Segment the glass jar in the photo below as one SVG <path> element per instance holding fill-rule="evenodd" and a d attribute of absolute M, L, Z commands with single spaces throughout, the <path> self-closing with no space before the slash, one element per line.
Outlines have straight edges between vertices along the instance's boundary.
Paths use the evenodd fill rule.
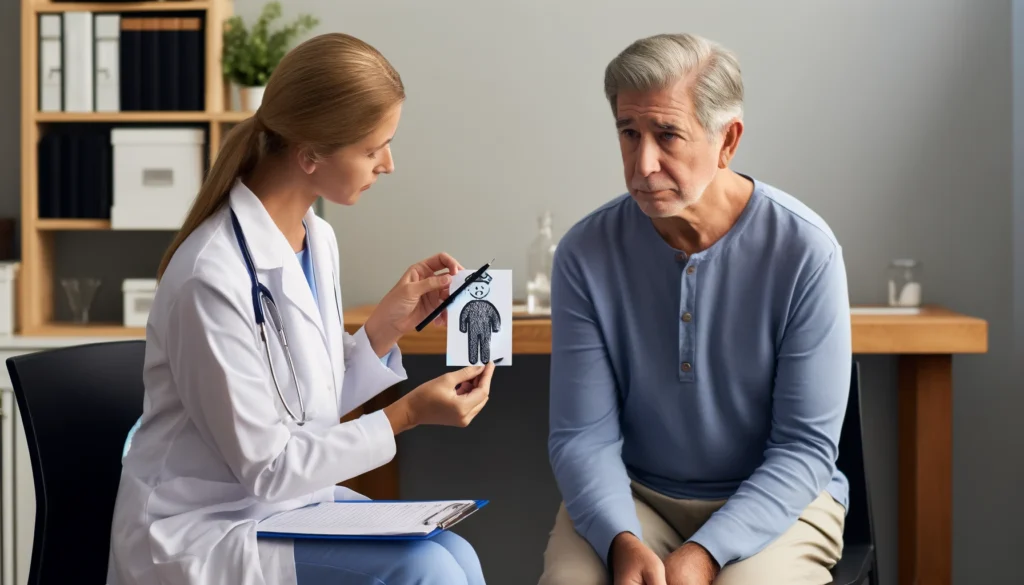
<path fill-rule="evenodd" d="M 549 211 L 545 211 L 538 217 L 538 231 L 529 247 L 527 262 L 527 305 L 526 309 L 528 313 L 550 313 L 550 284 L 553 261 L 556 244 L 552 234 L 552 215 Z"/>
<path fill-rule="evenodd" d="M 920 307 L 922 299 L 921 274 L 921 264 L 915 259 L 894 259 L 890 264 L 888 270 L 888 305 L 894 307 Z"/>

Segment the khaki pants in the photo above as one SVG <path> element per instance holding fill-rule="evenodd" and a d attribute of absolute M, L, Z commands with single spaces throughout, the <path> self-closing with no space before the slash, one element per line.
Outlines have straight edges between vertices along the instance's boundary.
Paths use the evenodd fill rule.
<path fill-rule="evenodd" d="M 762 550 L 749 558 L 726 565 L 713 585 L 814 585 L 831 583 L 830 570 L 841 556 L 845 509 L 824 491 L 804 512 L 795 524 Z M 680 547 L 725 501 L 677 500 L 654 492 L 634 482 L 633 496 L 645 543 L 662 559 Z M 559 509 L 544 556 L 544 570 L 538 585 L 610 585 L 610 577 L 604 565 L 589 543 L 576 532 L 564 505 Z"/>

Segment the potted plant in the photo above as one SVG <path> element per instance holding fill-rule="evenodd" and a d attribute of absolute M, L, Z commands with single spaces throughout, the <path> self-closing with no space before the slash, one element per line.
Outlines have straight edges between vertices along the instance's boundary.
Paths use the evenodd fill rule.
<path fill-rule="evenodd" d="M 240 16 L 233 16 L 226 20 L 224 29 L 222 63 L 225 76 L 239 88 L 242 111 L 254 111 L 260 106 L 265 86 L 271 74 L 298 36 L 312 29 L 320 23 L 317 18 L 306 14 L 300 15 L 290 23 L 271 32 L 270 25 L 282 16 L 281 3 L 274 1 L 266 4 L 258 18 L 251 28 L 247 28 Z"/>

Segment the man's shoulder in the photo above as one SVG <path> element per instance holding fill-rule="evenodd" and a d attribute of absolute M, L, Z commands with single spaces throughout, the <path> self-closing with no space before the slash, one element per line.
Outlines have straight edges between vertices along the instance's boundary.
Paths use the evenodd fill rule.
<path fill-rule="evenodd" d="M 766 200 L 769 212 L 775 222 L 777 222 L 790 243 L 801 248 L 813 250 L 828 256 L 841 249 L 840 243 L 829 225 L 823 217 L 800 199 L 786 191 L 767 183 L 758 182 L 757 187 Z"/>
<path fill-rule="evenodd" d="M 610 235 L 622 233 L 623 221 L 629 217 L 630 206 L 634 204 L 629 194 L 625 193 L 614 197 L 589 212 L 573 224 L 559 240 L 557 250 L 577 254 L 587 250 L 595 250 L 595 244 L 608 241 Z"/>

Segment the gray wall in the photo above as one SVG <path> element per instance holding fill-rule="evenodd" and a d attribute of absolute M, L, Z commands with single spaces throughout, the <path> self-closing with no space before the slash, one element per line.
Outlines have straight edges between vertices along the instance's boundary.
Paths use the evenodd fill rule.
<path fill-rule="evenodd" d="M 497 255 L 499 266 L 516 270 L 518 290 L 538 212 L 553 210 L 558 232 L 624 188 L 609 111 L 600 93 L 602 67 L 633 38 L 667 30 L 688 30 L 717 39 L 739 52 L 748 89 L 747 130 L 735 167 L 800 196 L 830 223 L 846 249 L 852 299 L 857 303 L 881 302 L 885 266 L 890 258 L 909 256 L 923 260 L 927 300 L 990 320 L 990 354 L 955 358 L 954 432 L 954 582 L 970 585 L 1015 582 L 1024 510 L 1015 504 L 1024 473 L 1014 454 L 1024 449 L 1024 396 L 1013 374 L 1013 219 L 1016 214 L 1018 336 L 1024 341 L 1024 196 L 1018 180 L 1016 212 L 1013 194 L 1012 133 L 1010 2 L 958 0 L 916 0 L 912 2 L 788 3 L 784 11 L 762 2 L 716 4 L 662 0 L 626 3 L 522 0 L 500 4 L 464 1 L 335 3 L 324 0 L 288 0 L 287 14 L 312 11 L 324 20 L 319 31 L 348 31 L 378 46 L 402 73 L 410 95 L 394 146 L 398 173 L 379 182 L 356 208 L 327 210 L 340 238 L 346 305 L 377 301 L 410 262 L 442 248 L 472 266 Z M 539 541 L 553 511 L 542 439 L 527 427 L 546 424 L 546 383 L 508 371 L 502 400 L 494 400 L 469 434 L 419 428 L 401 439 L 404 496 L 454 493 L 491 498 L 502 472 L 520 474 L 505 481 L 524 495 L 511 504 Z M 869 464 L 873 482 L 883 583 L 895 583 L 897 490 L 895 363 L 890 357 L 863 359 Z M 18 212 L 18 64 L 10 57 L 0 62 L 0 145 L 0 215 Z M 501 557 L 487 566 L 490 582 L 539 566 L 536 541 Z M 0 35 L 8 56 L 17 54 L 18 2 L 0 2 Z M 475 474 L 457 475 L 461 484 L 436 473 L 438 462 L 462 443 Z M 263 2 L 236 0 L 236 12 L 252 17 Z M 531 477 L 536 482 L 541 511 L 530 514 Z M 483 512 L 466 530 L 481 530 L 489 517 Z M 60 261 L 70 268 L 81 259 L 71 256 Z M 522 362 L 541 376 L 544 366 Z M 491 518 L 506 517 L 496 505 Z"/>
<path fill-rule="evenodd" d="M 1013 0 L 1012 16 L 1013 110 L 1013 146 L 1014 222 L 1014 294 L 1016 333 L 1015 351 L 1020 370 L 1019 379 L 1024 379 L 1024 1 Z"/>

